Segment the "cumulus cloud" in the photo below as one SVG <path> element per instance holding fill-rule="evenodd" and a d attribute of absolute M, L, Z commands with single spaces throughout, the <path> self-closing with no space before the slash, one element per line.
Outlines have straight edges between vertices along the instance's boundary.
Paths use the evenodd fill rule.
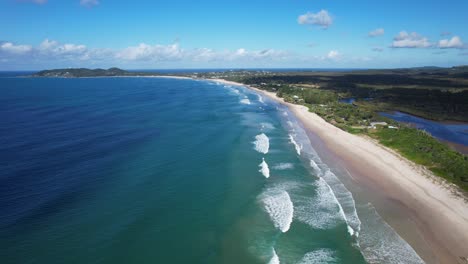
<path fill-rule="evenodd" d="M 85 61 L 87 65 L 101 64 L 112 65 L 147 65 L 177 62 L 187 64 L 185 63 L 218 62 L 223 63 L 228 62 L 249 63 L 253 64 L 262 63 L 267 63 L 275 61 L 282 61 L 290 56 L 289 52 L 274 49 L 250 50 L 243 48 L 232 50 L 217 50 L 206 48 L 184 49 L 177 43 L 165 45 L 159 44 L 152 45 L 144 43 L 117 50 L 111 49 L 100 49 L 90 48 L 84 45 L 78 44 L 62 43 L 52 40 L 46 39 L 37 46 L 23 45 L 17 45 L 10 42 L 0 42 L 0 61 L 13 61 L 24 64 L 30 62 L 46 62 L 55 65 L 77 65 L 81 66 Z"/>
<path fill-rule="evenodd" d="M 336 60 L 340 58 L 341 56 L 341 55 L 338 51 L 334 50 L 330 50 L 332 51 L 329 51 L 326 57 L 327 59 Z"/>
<path fill-rule="evenodd" d="M 122 50 L 116 53 L 116 57 L 120 59 L 129 60 L 151 60 L 155 61 L 170 60 L 177 60 L 181 59 L 184 51 L 180 48 L 178 44 L 164 45 L 150 45 L 142 43 L 137 46 L 129 47 Z"/>
<path fill-rule="evenodd" d="M 375 37 L 379 36 L 384 35 L 385 31 L 383 28 L 379 28 L 377 29 L 376 29 L 372 31 L 371 30 L 368 34 L 369 37 Z"/>
<path fill-rule="evenodd" d="M 97 0 L 80 0 L 80 5 L 84 6 L 85 7 L 91 7 L 95 6 L 99 4 L 99 1 Z"/>
<path fill-rule="evenodd" d="M 32 51 L 32 46 L 28 45 L 16 45 L 10 42 L 2 42 L 4 43 L 0 43 L 0 52 L 12 55 L 23 55 L 28 53 Z"/>
<path fill-rule="evenodd" d="M 79 54 L 83 54 L 87 52 L 88 50 L 86 46 L 85 45 L 67 44 L 61 44 L 56 41 L 51 41 L 47 39 L 41 43 L 37 49 L 39 52 L 44 53 L 49 55 L 53 55 L 57 56 L 58 55 Z"/>
<path fill-rule="evenodd" d="M 314 13 L 308 12 L 305 14 L 299 16 L 297 20 L 299 24 L 304 25 L 313 25 L 321 27 L 324 29 L 326 29 L 332 25 L 333 21 L 333 19 L 327 10 L 322 10 L 317 13 Z"/>
<path fill-rule="evenodd" d="M 438 47 L 443 49 L 452 48 L 463 48 L 463 43 L 460 37 L 459 36 L 455 36 L 450 39 L 443 39 L 439 41 L 438 46 Z"/>
<path fill-rule="evenodd" d="M 432 46 L 432 45 L 426 37 L 422 36 L 415 32 L 413 32 L 409 33 L 405 31 L 401 31 L 396 37 L 395 35 L 393 42 L 391 46 L 393 48 L 427 48 Z"/>

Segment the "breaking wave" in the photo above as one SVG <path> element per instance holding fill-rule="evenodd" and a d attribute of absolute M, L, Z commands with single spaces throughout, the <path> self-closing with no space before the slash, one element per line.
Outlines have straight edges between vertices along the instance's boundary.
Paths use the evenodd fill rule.
<path fill-rule="evenodd" d="M 263 104 L 265 103 L 262 96 L 259 94 L 258 95 L 258 101 Z"/>
<path fill-rule="evenodd" d="M 285 190 L 270 189 L 263 194 L 262 202 L 264 206 L 265 211 L 269 214 L 271 220 L 276 228 L 280 230 L 284 233 L 288 231 L 293 220 L 294 207 L 288 192 L 284 191 Z"/>
<path fill-rule="evenodd" d="M 269 262 L 267 263 L 270 264 L 280 264 L 280 261 L 278 256 L 274 248 L 272 250 L 273 255 Z"/>
<path fill-rule="evenodd" d="M 397 263 L 420 264 L 425 263 L 418 255 L 411 246 L 398 235 L 378 214 L 375 209 L 371 204 L 367 204 L 360 207 L 363 212 L 367 215 L 366 220 L 366 229 L 364 227 L 358 240 L 361 251 L 367 262 L 372 264 L 383 263 Z"/>
<path fill-rule="evenodd" d="M 293 144 L 298 155 L 302 154 L 301 153 L 302 148 L 302 144 L 298 144 L 294 138 L 292 134 L 289 134 L 289 138 L 291 143 Z"/>
<path fill-rule="evenodd" d="M 329 249 L 319 249 L 308 253 L 304 255 L 304 257 L 297 263 L 300 264 L 311 264 L 334 263 L 338 263 L 338 260 L 335 252 Z"/>
<path fill-rule="evenodd" d="M 249 99 L 247 98 L 243 98 L 245 99 L 241 99 L 240 102 L 242 104 L 250 105 L 251 103 Z"/>
<path fill-rule="evenodd" d="M 254 142 L 256 152 L 257 151 L 264 154 L 267 154 L 269 150 L 269 138 L 263 133 L 258 135 L 254 138 L 256 139 Z"/>
<path fill-rule="evenodd" d="M 260 172 L 266 177 L 264 178 L 269 178 L 270 176 L 270 172 L 267 162 L 266 164 L 264 157 L 261 164 L 259 164 L 259 167 L 261 167 L 259 171 Z"/>

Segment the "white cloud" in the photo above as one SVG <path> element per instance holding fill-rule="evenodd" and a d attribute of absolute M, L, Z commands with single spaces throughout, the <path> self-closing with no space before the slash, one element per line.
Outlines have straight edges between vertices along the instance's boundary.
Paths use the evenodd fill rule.
<path fill-rule="evenodd" d="M 297 20 L 299 24 L 304 25 L 314 25 L 322 27 L 324 29 L 326 29 L 332 25 L 333 21 L 333 19 L 327 10 L 321 10 L 320 12 L 316 13 L 306 12 L 308 13 L 299 16 Z"/>
<path fill-rule="evenodd" d="M 87 7 L 91 7 L 95 6 L 99 4 L 99 1 L 97 0 L 80 0 L 80 5 Z"/>
<path fill-rule="evenodd" d="M 383 28 L 379 28 L 377 29 L 376 29 L 372 31 L 371 30 L 368 34 L 369 37 L 375 37 L 379 36 L 384 35 L 385 31 Z"/>
<path fill-rule="evenodd" d="M 61 44 L 56 41 L 45 39 L 38 47 L 34 49 L 34 53 L 36 57 L 42 58 L 47 57 L 45 58 L 50 58 L 64 60 L 83 60 L 89 57 L 90 50 L 84 45 L 70 44 Z"/>
<path fill-rule="evenodd" d="M 331 50 L 331 52 L 330 50 L 326 57 L 329 59 L 334 60 L 336 60 L 340 58 L 341 56 L 341 54 L 339 52 L 335 50 Z"/>
<path fill-rule="evenodd" d="M 463 48 L 463 43 L 459 36 L 455 36 L 450 39 L 444 39 L 439 41 L 438 47 L 443 49 L 450 48 Z"/>
<path fill-rule="evenodd" d="M 129 47 L 117 52 L 116 56 L 118 59 L 131 60 L 150 60 L 157 61 L 172 60 L 176 60 L 181 59 L 184 52 L 179 46 L 178 44 L 164 45 L 156 45 L 152 46 L 144 43 L 142 43 L 137 46 Z"/>
<path fill-rule="evenodd" d="M 432 45 L 426 37 L 422 36 L 415 32 L 409 33 L 405 31 L 401 31 L 396 37 L 395 35 L 393 42 L 391 46 L 393 48 L 427 48 L 432 46 Z"/>
<path fill-rule="evenodd" d="M 154 45 L 143 43 L 135 46 L 131 46 L 121 49 L 102 49 L 90 48 L 84 45 L 68 43 L 62 43 L 52 40 L 46 39 L 36 46 L 24 45 L 17 45 L 10 42 L 0 42 L 0 60 L 19 65 L 52 65 L 52 67 L 64 66 L 66 67 L 75 66 L 80 67 L 94 65 L 101 65 L 114 66 L 131 65 L 138 67 L 145 65 L 150 68 L 153 65 L 175 65 L 224 65 L 224 67 L 235 65 L 252 65 L 256 66 L 261 65 L 271 65 L 272 62 L 280 63 L 293 58 L 290 53 L 280 50 L 269 49 L 257 50 L 251 50 L 243 48 L 231 50 L 218 50 L 207 48 L 184 49 L 177 43 L 165 45 L 159 44 Z"/>
<path fill-rule="evenodd" d="M 0 43 L 0 52 L 15 55 L 22 55 L 28 53 L 32 51 L 32 46 L 28 45 L 16 45 L 10 42 L 3 42 L 5 43 Z"/>

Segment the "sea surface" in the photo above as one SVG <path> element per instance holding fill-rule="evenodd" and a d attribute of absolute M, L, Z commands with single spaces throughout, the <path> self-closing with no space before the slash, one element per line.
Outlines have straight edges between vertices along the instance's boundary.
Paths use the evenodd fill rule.
<path fill-rule="evenodd" d="M 155 78 L 15 78 L 2 76 L 0 83 L 0 263 L 323 263 L 423 263 L 414 250 L 385 223 L 370 203 L 354 201 L 352 194 L 340 180 L 341 176 L 321 160 L 301 125 L 287 109 L 245 88 L 207 81 Z"/>

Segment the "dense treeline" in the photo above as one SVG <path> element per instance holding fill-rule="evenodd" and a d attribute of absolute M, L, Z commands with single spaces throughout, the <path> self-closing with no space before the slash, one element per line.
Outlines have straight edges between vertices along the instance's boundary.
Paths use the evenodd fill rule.
<path fill-rule="evenodd" d="M 460 78 L 468 68 L 461 67 L 456 69 L 453 73 L 436 69 L 429 73 L 427 69 L 408 71 L 405 75 L 403 70 L 375 71 L 360 71 L 352 73 L 284 73 L 267 76 L 258 76 L 246 78 L 242 81 L 249 84 L 256 84 L 263 83 L 280 85 L 280 90 L 289 85 L 298 85 L 313 84 L 319 86 L 321 90 L 329 90 L 355 98 L 363 104 L 373 107 L 375 111 L 388 111 L 397 110 L 436 120 L 447 120 L 468 121 L 468 79 Z M 427 77 L 431 74 L 438 77 Z"/>

